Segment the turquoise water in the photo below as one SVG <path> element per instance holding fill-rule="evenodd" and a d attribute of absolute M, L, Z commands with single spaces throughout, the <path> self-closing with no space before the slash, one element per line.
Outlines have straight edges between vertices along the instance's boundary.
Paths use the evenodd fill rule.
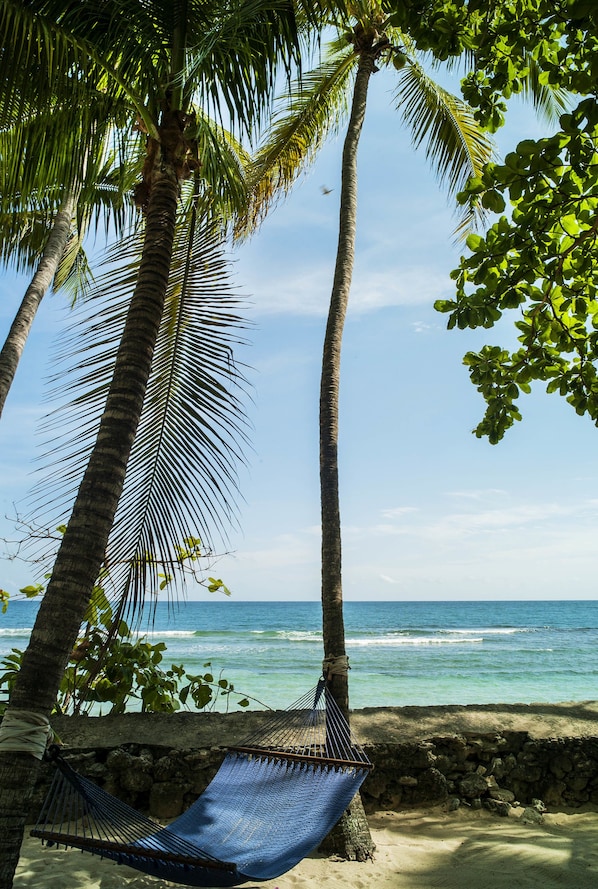
<path fill-rule="evenodd" d="M 345 629 L 350 665 L 351 707 L 448 704 L 577 701 L 598 699 L 598 601 L 449 602 L 370 602 L 345 603 Z M 221 672 L 240 691 L 272 707 L 285 707 L 316 684 L 322 662 L 321 611 L 318 602 L 242 602 L 230 600 L 159 605 L 148 638 L 168 644 L 164 663 L 184 664 L 189 672 L 200 671 L 209 660 L 216 675 Z M 13 647 L 25 648 L 37 607 L 35 602 L 11 602 L 6 614 L 0 616 L 0 658 Z"/>

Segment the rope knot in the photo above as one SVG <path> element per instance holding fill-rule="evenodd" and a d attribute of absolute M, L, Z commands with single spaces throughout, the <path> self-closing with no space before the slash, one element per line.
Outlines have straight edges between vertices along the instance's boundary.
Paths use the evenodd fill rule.
<path fill-rule="evenodd" d="M 0 725 L 0 751 L 24 752 L 32 755 L 40 761 L 43 757 L 47 746 L 54 738 L 54 733 L 47 717 L 35 711 L 12 709 L 5 712 Z"/>
<path fill-rule="evenodd" d="M 324 658 L 322 666 L 322 675 L 327 680 L 336 675 L 346 675 L 350 669 L 348 656 L 344 655 L 340 656 L 332 656 Z"/>

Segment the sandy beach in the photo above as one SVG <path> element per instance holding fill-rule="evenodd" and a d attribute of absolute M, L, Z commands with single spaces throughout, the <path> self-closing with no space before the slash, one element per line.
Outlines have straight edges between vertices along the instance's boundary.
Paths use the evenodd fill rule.
<path fill-rule="evenodd" d="M 594 889 L 598 884 L 598 811 L 546 813 L 542 824 L 523 823 L 520 816 L 524 809 L 514 809 L 508 818 L 464 808 L 449 813 L 443 805 L 434 808 L 370 815 L 369 820 L 377 850 L 373 861 L 358 863 L 334 860 L 314 854 L 279 879 L 258 884 L 265 889 L 301 889 L 309 887 L 328 889 L 480 889 Z M 15 882 L 15 889 L 163 889 L 174 885 L 80 852 L 44 848 L 38 840 L 26 838 Z"/>
<path fill-rule="evenodd" d="M 506 817 L 463 804 L 451 812 L 445 803 L 418 807 L 398 806 L 396 811 L 380 810 L 368 816 L 376 849 L 374 860 L 359 864 L 312 854 L 286 875 L 257 885 L 270 889 L 430 889 L 594 889 L 598 886 L 598 805 L 566 810 L 550 805 L 541 823 L 526 823 L 523 806 L 514 806 Z M 529 738 L 592 738 L 597 736 L 598 702 L 550 704 L 382 708 L 354 711 L 351 721 L 362 743 L 413 743 L 436 737 L 481 735 L 492 736 L 499 731 L 525 734 Z M 77 851 L 42 847 L 40 841 L 27 837 L 14 885 L 16 889 L 164 889 L 175 885 Z M 111 749 L 143 736 L 169 749 L 230 743 L 231 738 L 245 736 L 260 714 L 183 714 L 174 716 L 151 714 L 102 718 L 102 743 Z M 97 741 L 98 731 L 94 718 L 63 717 L 56 720 L 57 732 L 74 749 L 91 749 Z"/>

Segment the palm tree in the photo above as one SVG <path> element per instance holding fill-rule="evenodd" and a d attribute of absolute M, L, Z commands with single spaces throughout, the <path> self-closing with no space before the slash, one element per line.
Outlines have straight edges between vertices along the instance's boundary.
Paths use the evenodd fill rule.
<path fill-rule="evenodd" d="M 42 0 L 28 4 L 24 14 L 30 18 L 38 9 L 49 36 L 69 34 L 81 58 L 89 58 L 125 94 L 147 135 L 147 150 L 142 179 L 135 193 L 145 215 L 142 253 L 96 438 L 76 494 L 73 508 L 2 725 L 0 737 L 0 831 L 4 839 L 0 859 L 0 889 L 11 887 L 36 772 L 36 760 L 23 740 L 13 745 L 9 737 L 12 725 L 28 728 L 34 748 L 42 734 L 102 564 L 145 400 L 156 345 L 164 317 L 176 229 L 179 192 L 186 179 L 193 176 L 199 165 L 192 101 L 225 107 L 233 125 L 247 131 L 266 109 L 281 61 L 288 68 L 297 56 L 296 20 L 292 4 L 255 0 L 223 4 L 211 0 L 88 2 L 72 4 Z M 18 19 L 18 4 L 10 2 L 12 14 Z"/>
<path fill-rule="evenodd" d="M 82 120 L 77 108 L 49 107 L 28 121 L 19 121 L 0 134 L 0 154 L 2 174 L 0 231 L 2 235 L 0 254 L 4 263 L 13 265 L 16 271 L 33 271 L 32 276 L 0 352 L 0 417 L 35 317 L 42 300 L 51 286 L 56 290 L 67 285 L 75 295 L 83 288 L 88 271 L 83 250 L 84 237 L 95 216 L 96 228 L 102 215 L 105 228 L 112 225 L 117 233 L 132 224 L 133 206 L 128 198 L 138 166 L 131 151 L 123 154 L 126 139 L 116 138 L 115 121 L 107 116 L 103 98 L 92 95 Z M 89 127 L 85 119 L 91 110 L 97 125 Z M 60 138 L 61 151 L 50 153 L 50 148 Z"/>
<path fill-rule="evenodd" d="M 66 104 L 56 95 L 48 96 L 45 109 L 24 105 L 23 113 L 15 118 L 12 104 L 0 117 L 0 258 L 17 270 L 34 272 L 0 353 L 0 417 L 35 316 L 50 285 L 56 290 L 67 284 L 74 299 L 90 278 L 83 246 L 85 234 L 94 222 L 118 236 L 132 226 L 135 207 L 130 197 L 145 153 L 143 132 L 137 123 L 130 132 L 130 107 L 102 88 L 103 71 L 93 79 L 89 74 L 85 81 L 88 91 L 86 101 Z M 211 211 L 225 222 L 247 201 L 244 169 L 250 156 L 233 135 L 197 107 L 195 139 L 202 161 L 202 185 Z"/>
<path fill-rule="evenodd" d="M 371 78 L 380 65 L 393 65 L 397 73 L 396 105 L 412 135 L 415 148 L 423 144 L 428 158 L 452 195 L 461 189 L 469 176 L 478 174 L 492 155 L 492 142 L 479 128 L 468 105 L 442 87 L 428 75 L 408 36 L 393 25 L 377 1 L 349 2 L 352 24 L 340 23 L 338 37 L 330 43 L 326 59 L 313 72 L 304 75 L 281 112 L 255 163 L 252 207 L 238 229 L 241 236 L 248 221 L 254 224 L 281 192 L 288 191 L 302 168 L 311 160 L 330 132 L 338 130 L 349 113 L 343 146 L 338 246 L 322 356 L 319 423 L 320 437 L 321 547 L 321 593 L 323 620 L 324 668 L 333 695 L 348 719 L 349 713 L 348 672 L 343 615 L 341 539 L 338 464 L 338 427 L 341 344 L 352 279 L 357 221 L 357 156 Z M 332 847 L 360 860 L 369 856 L 373 848 L 360 800 L 356 799 L 340 825 L 337 836 L 331 838 Z M 467 228 L 476 214 L 470 207 L 460 227 Z"/>
<path fill-rule="evenodd" d="M 325 664 L 331 668 L 330 682 L 336 700 L 347 715 L 349 710 L 347 673 L 342 664 L 346 656 L 342 615 L 341 546 L 337 456 L 338 446 L 338 402 L 342 335 L 352 279 L 357 221 L 357 156 L 371 78 L 380 65 L 392 65 L 397 69 L 396 105 L 411 130 L 415 147 L 423 143 L 428 157 L 451 193 L 459 190 L 469 175 L 479 172 L 492 153 L 492 142 L 478 127 L 468 106 L 434 81 L 425 70 L 407 35 L 393 27 L 378 3 L 366 0 L 349 4 L 354 23 L 329 45 L 327 57 L 319 67 L 302 77 L 288 104 L 283 107 L 267 140 L 256 159 L 254 171 L 253 203 L 243 223 L 255 223 L 280 193 L 289 190 L 301 169 L 310 161 L 330 133 L 338 130 L 349 114 L 342 155 L 338 248 L 323 351 L 320 399 L 320 465 L 322 525 L 322 594 Z"/>
<path fill-rule="evenodd" d="M 357 221 L 357 153 L 364 120 L 371 77 L 382 64 L 396 69 L 395 104 L 410 132 L 415 149 L 422 146 L 440 180 L 452 196 L 462 189 L 469 176 L 480 174 L 483 165 L 492 158 L 493 142 L 479 127 L 469 106 L 434 80 L 427 72 L 408 35 L 395 26 L 376 0 L 359 0 L 347 4 L 352 24 L 344 18 L 336 22 L 338 36 L 330 42 L 325 60 L 313 71 L 303 75 L 280 110 L 253 167 L 253 197 L 247 215 L 240 220 L 236 234 L 242 237 L 248 227 L 255 225 L 281 194 L 289 191 L 300 172 L 312 161 L 325 139 L 348 119 L 342 155 L 338 248 L 323 353 L 320 399 L 320 464 L 322 520 L 322 593 L 325 663 L 336 664 L 330 678 L 335 697 L 346 714 L 349 709 L 342 608 L 340 511 L 338 493 L 338 404 L 341 344 L 352 279 Z M 552 118 L 567 104 L 564 92 L 541 86 L 537 79 L 537 67 L 530 58 L 530 75 L 527 91 L 539 111 Z M 479 209 L 468 204 L 456 232 L 460 234 L 475 223 Z"/>
<path fill-rule="evenodd" d="M 238 234 L 243 237 L 246 225 L 255 225 L 280 194 L 289 191 L 300 171 L 312 160 L 329 134 L 338 130 L 348 117 L 342 156 L 338 246 L 322 356 L 319 426 L 320 433 L 321 549 L 321 592 L 323 617 L 324 671 L 328 675 L 331 691 L 345 715 L 349 715 L 348 673 L 343 616 L 341 536 L 338 466 L 338 411 L 342 336 L 351 287 L 357 222 L 357 153 L 364 120 L 371 77 L 381 65 L 394 66 L 397 78 L 395 104 L 412 136 L 414 148 L 422 147 L 441 181 L 452 195 L 461 190 L 469 176 L 478 174 L 492 155 L 492 141 L 480 130 L 468 105 L 438 84 L 426 71 L 408 35 L 394 25 L 377 0 L 359 0 L 346 4 L 352 23 L 345 17 L 334 22 L 339 34 L 328 46 L 328 54 L 322 64 L 302 78 L 283 107 L 255 163 L 253 175 L 253 202 L 246 217 L 239 222 Z M 356 799 L 340 825 L 343 836 L 331 840 L 353 857 L 363 858 L 371 854 L 371 841 L 360 801 Z M 550 116 L 565 107 L 564 93 L 540 86 L 535 65 L 531 59 L 529 91 L 538 109 Z M 460 234 L 472 224 L 478 213 L 477 207 L 468 206 L 457 230 Z"/>
<path fill-rule="evenodd" d="M 110 190 L 99 197 L 100 179 L 105 178 L 111 134 L 116 123 L 123 121 L 123 104 L 107 94 L 103 82 L 105 75 L 100 69 L 87 67 L 85 77 L 72 75 L 82 57 L 80 50 L 63 36 L 50 38 L 46 16 L 9 0 L 0 13 L 0 148 L 0 220 L 2 240 L 0 254 L 2 261 L 12 263 L 18 271 L 31 269 L 34 273 L 0 355 L 0 416 L 32 323 L 40 303 L 51 284 L 65 278 L 76 262 L 85 227 L 101 204 L 109 211 L 105 222 L 122 223 L 123 190 L 114 187 L 121 180 L 120 163 L 110 171 Z M 15 64 L 15 48 L 19 47 L 19 65 Z M 77 216 L 78 231 L 72 226 Z M 51 15 L 50 4 L 44 12 Z"/>

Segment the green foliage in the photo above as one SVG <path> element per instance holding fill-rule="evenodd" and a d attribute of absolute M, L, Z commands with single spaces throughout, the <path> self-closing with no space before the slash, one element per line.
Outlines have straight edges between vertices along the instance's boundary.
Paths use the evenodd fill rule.
<path fill-rule="evenodd" d="M 488 411 L 475 433 L 496 442 L 520 415 L 513 403 L 520 391 L 529 391 L 529 383 L 535 379 L 547 383 L 547 391 L 563 394 L 579 414 L 587 412 L 598 425 L 598 383 L 595 364 L 598 358 L 598 258 L 596 252 L 598 197 L 598 166 L 595 145 L 598 134 L 598 107 L 586 100 L 572 114 L 561 117 L 561 130 L 550 138 L 522 142 L 506 157 L 504 165 L 488 165 L 481 179 L 471 181 L 462 199 L 472 195 L 508 196 L 513 209 L 510 219 L 503 215 L 483 237 L 471 236 L 466 243 L 470 251 L 453 275 L 456 282 L 456 299 L 437 302 L 436 309 L 449 313 L 448 327 L 490 327 L 509 309 L 516 310 L 519 348 L 511 353 L 489 346 L 465 357 L 472 381 L 487 401 Z"/>
<path fill-rule="evenodd" d="M 545 138 L 521 141 L 500 164 L 487 164 L 481 176 L 470 180 L 458 199 L 463 203 L 475 201 L 500 216 L 483 236 L 471 236 L 467 241 L 468 253 L 453 274 L 456 286 L 455 298 L 436 302 L 436 310 L 449 314 L 448 328 L 490 328 L 509 310 L 514 311 L 519 346 L 512 350 L 489 345 L 464 357 L 472 381 L 487 402 L 486 414 L 474 432 L 496 443 L 521 415 L 516 403 L 519 394 L 529 392 L 534 381 L 543 382 L 547 392 L 561 394 L 579 415 L 587 414 L 598 426 L 598 8 L 593 4 L 560 0 L 508 0 L 492 10 L 487 38 L 480 34 L 475 47 L 478 70 L 464 81 L 464 94 L 478 108 L 477 117 L 492 128 L 493 102 L 499 103 L 520 89 L 531 64 L 537 65 L 538 81 L 579 95 L 577 106 L 561 115 L 555 133 Z"/>
<path fill-rule="evenodd" d="M 109 572 L 103 568 L 84 616 L 84 630 L 72 652 L 60 686 L 54 712 L 75 715 L 88 714 L 91 710 L 105 714 L 120 714 L 132 709 L 147 712 L 173 713 L 183 707 L 199 709 L 214 708 L 220 699 L 225 698 L 227 708 L 233 700 L 240 708 L 249 706 L 248 698 L 236 691 L 232 683 L 221 676 L 217 679 L 212 675 L 210 661 L 202 665 L 207 672 L 195 675 L 187 673 L 183 665 L 165 665 L 164 659 L 167 648 L 164 642 L 152 643 L 144 636 L 135 636 L 125 620 L 114 614 L 112 606 L 105 592 L 104 585 L 109 579 Z M 15 647 L 0 663 L 0 689 L 9 696 L 20 668 L 23 652 Z M 201 540 L 189 536 L 176 548 L 179 561 L 194 561 L 201 556 Z M 28 599 L 44 594 L 44 587 L 41 583 L 20 588 L 20 593 Z M 231 593 L 221 580 L 209 577 L 206 584 L 210 592 Z M 0 590 L 0 601 L 3 613 L 8 609 L 9 593 Z M 7 705 L 0 702 L 0 714 Z M 168 577 L 164 575 L 164 586 L 169 583 Z"/>
<path fill-rule="evenodd" d="M 230 597 L 231 592 L 221 579 L 217 579 L 210 577 L 208 579 L 208 592 L 221 592 Z"/>
<path fill-rule="evenodd" d="M 29 585 L 20 589 L 19 592 L 26 598 L 34 598 L 42 593 L 43 593 L 44 588 L 42 584 L 36 584 L 32 585 Z M 0 596 L 1 612 L 6 614 L 11 594 L 4 590 L 0 589 Z"/>
<path fill-rule="evenodd" d="M 235 686 L 223 677 L 215 679 L 209 661 L 203 665 L 207 672 L 195 675 L 188 674 L 183 665 L 164 666 L 165 642 L 151 643 L 145 636 L 135 637 L 124 620 L 114 620 L 111 607 L 101 586 L 96 586 L 86 617 L 87 624 L 72 653 L 61 684 L 54 712 L 75 715 L 87 714 L 93 709 L 104 714 L 120 714 L 132 709 L 144 712 L 172 713 L 184 707 L 202 709 L 215 707 L 219 698 L 225 697 L 228 703 L 235 698 L 237 706 L 248 707 L 249 699 L 235 691 Z M 23 652 L 17 648 L 0 661 L 0 688 L 10 694 L 20 667 Z"/>
<path fill-rule="evenodd" d="M 570 0 L 503 0 L 496 2 L 484 0 L 388 0 L 382 6 L 391 13 L 393 23 L 409 34 L 417 49 L 430 51 L 439 61 L 466 54 L 476 60 L 462 84 L 463 97 L 476 111 L 476 119 L 492 132 L 503 125 L 507 111 L 507 100 L 514 94 L 531 92 L 537 108 L 550 114 L 556 103 L 562 108 L 566 91 L 588 94 L 592 91 L 596 69 L 596 6 Z"/>
<path fill-rule="evenodd" d="M 43 593 L 44 587 L 40 582 L 39 584 L 35 584 L 26 586 L 20 589 L 19 592 L 29 599 L 34 598 Z"/>
<path fill-rule="evenodd" d="M 443 61 L 452 56 L 460 55 L 467 47 L 470 40 L 471 22 L 470 24 L 471 13 L 465 2 L 430 2 L 423 4 L 418 0 L 395 0 L 383 4 L 383 9 L 392 10 L 391 19 L 392 25 L 409 34 L 420 50 L 432 52 L 437 59 Z"/>
<path fill-rule="evenodd" d="M 74 650 L 62 680 L 54 712 L 75 715 L 89 714 L 92 709 L 102 715 L 119 714 L 132 710 L 147 712 L 173 713 L 184 707 L 201 710 L 215 707 L 220 697 L 237 697 L 236 705 L 242 707 L 250 705 L 248 698 L 235 691 L 234 685 L 222 677 L 217 680 L 209 670 L 211 662 L 203 664 L 208 673 L 194 675 L 187 673 L 183 665 L 164 666 L 165 642 L 152 644 L 145 637 L 133 639 L 125 622 L 121 620 L 109 639 L 105 628 L 89 627 Z M 11 652 L 0 661 L 0 688 L 10 694 L 20 668 L 23 652 L 13 647 Z M 5 708 L 6 704 L 0 704 L 0 713 Z"/>

